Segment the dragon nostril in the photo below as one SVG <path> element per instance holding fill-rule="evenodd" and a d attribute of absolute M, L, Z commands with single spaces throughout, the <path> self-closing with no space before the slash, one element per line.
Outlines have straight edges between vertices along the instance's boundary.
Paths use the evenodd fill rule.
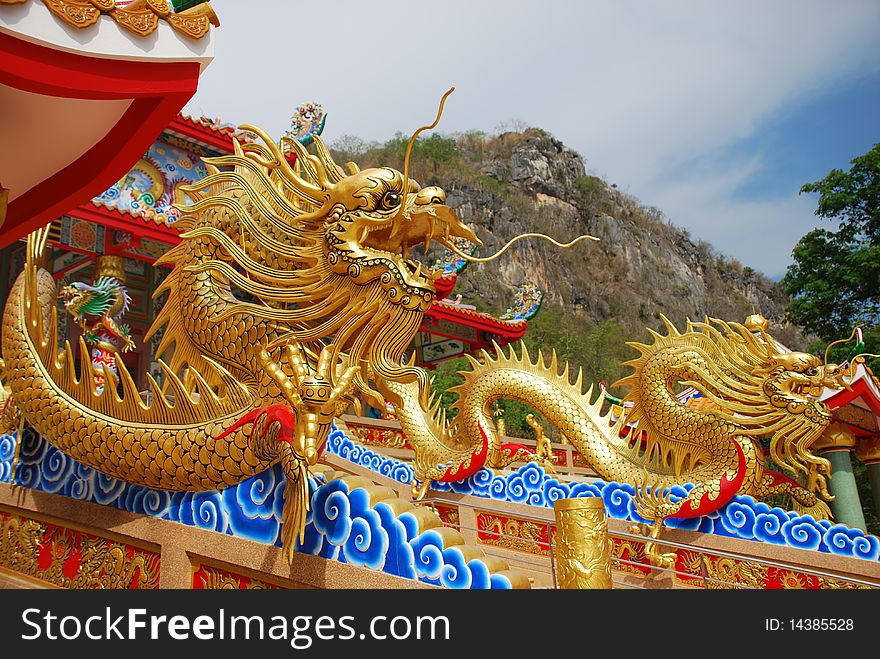
<path fill-rule="evenodd" d="M 416 197 L 416 205 L 445 204 L 446 200 L 446 194 L 444 190 L 437 186 L 429 186 L 419 191 Z"/>

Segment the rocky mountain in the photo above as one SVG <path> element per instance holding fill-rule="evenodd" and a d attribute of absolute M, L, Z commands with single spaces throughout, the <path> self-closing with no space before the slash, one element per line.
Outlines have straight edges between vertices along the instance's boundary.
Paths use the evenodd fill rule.
<path fill-rule="evenodd" d="M 609 349 L 596 349 L 613 360 L 628 357 L 624 341 L 646 339 L 646 327 L 661 328 L 661 312 L 681 328 L 686 318 L 701 319 L 706 315 L 741 322 L 749 313 L 761 313 L 771 321 L 771 334 L 792 348 L 803 348 L 806 342 L 800 330 L 784 322 L 785 295 L 775 282 L 723 254 L 670 223 L 659 209 L 651 208 L 587 172 L 582 156 L 538 128 L 490 137 L 476 132 L 447 138 L 437 135 L 418 142 L 411 161 L 412 174 L 423 184 L 441 185 L 447 192 L 447 201 L 485 242 L 476 255 L 491 255 L 512 237 L 527 232 L 542 232 L 563 242 L 585 232 L 600 238 L 600 242 L 583 242 L 566 251 L 539 240 L 523 241 L 493 263 L 470 265 L 459 278 L 456 293 L 482 310 L 500 313 L 511 304 L 517 287 L 525 281 L 534 281 L 546 292 L 544 307 L 530 325 L 527 341 L 540 346 L 576 339 L 564 354 L 588 366 L 583 350 L 596 345 L 596 328 L 604 328 L 600 343 Z M 367 166 L 382 164 L 401 167 L 407 137 L 400 135 L 382 145 L 366 147 L 350 137 L 336 142 L 337 156 Z M 606 373 L 592 369 L 597 377 L 617 375 L 617 368 Z"/>

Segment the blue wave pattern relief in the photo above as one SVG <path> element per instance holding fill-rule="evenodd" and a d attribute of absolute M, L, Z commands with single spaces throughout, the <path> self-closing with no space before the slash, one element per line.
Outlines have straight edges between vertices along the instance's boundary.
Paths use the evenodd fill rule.
<path fill-rule="evenodd" d="M 143 487 L 107 476 L 76 461 L 58 450 L 30 429 L 25 429 L 14 484 L 32 489 L 109 506 L 276 546 L 281 546 L 280 532 L 285 480 L 278 466 L 225 490 L 206 492 L 170 492 Z M 441 535 L 432 529 L 420 533 L 416 516 L 406 512 L 395 516 L 390 506 L 381 502 L 371 505 L 364 489 L 349 490 L 346 483 L 310 478 L 312 495 L 304 541 L 296 547 L 302 552 L 444 587 L 463 589 L 510 589 L 512 584 L 504 575 L 490 574 L 485 563 L 478 558 L 467 561 L 456 547 L 445 548 Z M 1 435 L 0 440 L 0 482 L 10 483 L 16 435 Z"/>
<path fill-rule="evenodd" d="M 668 519 L 666 525 L 671 527 L 821 552 L 873 561 L 880 561 L 880 538 L 846 526 L 769 506 L 750 497 L 737 495 L 729 504 L 709 515 L 692 519 Z M 636 522 L 645 522 L 636 512 L 633 500 L 634 490 L 632 485 L 613 482 L 562 482 L 550 476 L 539 466 L 532 463 L 521 467 L 511 474 L 497 476 L 491 469 L 485 468 L 463 481 L 452 483 L 433 482 L 432 489 L 498 500 L 552 508 L 554 501 L 561 498 L 600 497 L 604 500 L 607 515 L 611 518 Z M 413 467 L 396 459 L 379 454 L 355 442 L 339 429 L 335 429 L 329 436 L 325 450 L 402 483 L 410 483 L 413 477 Z M 693 486 L 671 488 L 673 498 L 683 497 Z"/>

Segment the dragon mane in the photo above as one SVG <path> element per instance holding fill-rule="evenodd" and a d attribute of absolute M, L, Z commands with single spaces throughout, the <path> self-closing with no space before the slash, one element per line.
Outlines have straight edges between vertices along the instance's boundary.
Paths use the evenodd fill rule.
<path fill-rule="evenodd" d="M 117 317 L 123 315 L 130 308 L 131 298 L 127 291 L 115 277 L 106 276 L 101 277 L 92 284 L 81 282 L 74 282 L 62 288 L 62 296 L 66 295 L 69 299 L 65 300 L 64 305 L 66 310 L 77 319 L 87 315 L 94 316 L 101 316 L 117 305 L 121 308 L 114 310 L 112 316 Z M 120 293 L 121 299 L 117 298 Z"/>
<path fill-rule="evenodd" d="M 644 382 L 642 374 L 647 363 L 661 351 L 674 352 L 679 356 L 687 354 L 687 369 L 691 378 L 679 381 L 681 385 L 696 388 L 708 400 L 716 404 L 710 409 L 687 408 L 689 414 L 710 415 L 732 426 L 736 435 L 757 439 L 770 437 L 770 456 L 778 465 L 794 475 L 801 473 L 807 477 L 808 484 L 827 495 L 826 475 L 830 469 L 829 461 L 810 452 L 810 447 L 832 420 L 827 405 L 799 390 L 784 399 L 766 388 L 769 381 L 798 376 L 818 359 L 810 355 L 783 352 L 770 335 L 763 331 L 754 334 L 741 324 L 712 319 L 701 322 L 688 321 L 685 332 L 681 333 L 663 316 L 668 332 L 665 336 L 651 330 L 653 344 L 628 343 L 642 354 L 627 363 L 636 370 L 614 384 L 631 387 L 624 400 L 634 402 L 626 420 L 646 432 L 648 446 L 647 455 L 651 455 L 654 446 L 662 446 L 669 441 L 669 431 L 663 433 L 652 418 L 651 401 L 645 390 L 651 387 L 669 387 L 672 382 Z"/>
<path fill-rule="evenodd" d="M 394 285 L 395 268 L 403 269 L 393 256 L 371 260 L 390 272 L 377 281 L 355 282 L 359 265 L 350 265 L 347 273 L 342 275 L 327 256 L 327 232 L 346 210 L 333 196 L 339 183 L 360 171 L 352 162 L 347 164 L 349 174 L 336 164 L 323 141 L 315 135 L 313 156 L 298 141 L 283 137 L 278 144 L 256 126 L 241 126 L 262 139 L 262 143 L 245 143 L 233 138 L 234 153 L 205 160 L 209 175 L 196 183 L 180 188 L 193 202 L 179 207 L 184 215 L 176 225 L 183 230 L 181 243 L 156 262 L 172 264 L 191 273 L 207 273 L 224 289 L 222 305 L 213 318 L 218 323 L 233 316 L 244 324 L 259 322 L 272 328 L 268 347 L 294 342 L 304 345 L 314 356 L 332 339 L 334 364 L 344 351 L 350 363 L 364 366 L 355 379 L 361 390 L 383 400 L 366 382 L 373 375 L 420 381 L 426 391 L 428 380 L 423 370 L 401 364 L 401 358 L 421 323 L 422 311 L 406 307 L 388 293 L 389 281 Z M 148 337 L 165 328 L 157 350 L 157 358 L 174 352 L 167 363 L 177 373 L 187 366 L 204 373 L 200 347 L 188 340 L 184 315 L 167 302 L 156 318 Z M 186 244 L 199 241 L 220 247 L 194 260 Z M 176 294 L 178 283 L 173 271 L 153 295 Z M 433 288 L 425 296 L 428 305 L 433 297 Z M 374 185 L 381 195 L 381 180 Z M 286 155 L 296 156 L 293 166 Z M 375 190 L 365 190 L 364 195 L 376 194 Z"/>

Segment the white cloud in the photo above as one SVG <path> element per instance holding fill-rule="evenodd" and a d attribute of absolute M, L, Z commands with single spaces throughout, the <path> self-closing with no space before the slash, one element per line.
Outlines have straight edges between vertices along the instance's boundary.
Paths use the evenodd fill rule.
<path fill-rule="evenodd" d="M 744 264 L 777 278 L 784 274 L 786 267 L 791 261 L 791 252 L 800 237 L 811 229 L 821 226 L 831 228 L 832 224 L 814 217 L 815 200 L 807 196 L 777 196 L 756 200 L 746 200 L 736 197 L 735 192 L 739 185 L 761 170 L 760 159 L 754 158 L 746 162 L 713 172 L 702 172 L 697 175 L 679 180 L 658 193 L 651 203 L 664 211 L 674 224 L 687 228 L 695 238 L 705 240 L 727 255 L 735 257 Z"/>
<path fill-rule="evenodd" d="M 775 274 L 810 220 L 811 207 L 793 192 L 774 201 L 736 202 L 716 171 L 739 171 L 742 164 L 715 162 L 716 173 L 707 177 L 686 169 L 695 161 L 712 163 L 715 154 L 747 137 L 776 112 L 846 78 L 880 69 L 880 4 L 869 0 L 831 3 L 820 0 L 791 0 L 787 2 L 624 1 L 588 2 L 515 0 L 504 2 L 390 0 L 380 3 L 340 0 L 308 5 L 281 0 L 212 0 L 223 25 L 216 31 L 216 57 L 186 111 L 261 125 L 275 135 L 283 131 L 296 104 L 313 98 L 324 103 L 330 115 L 327 136 L 354 134 L 381 141 L 399 130 L 407 132 L 433 119 L 440 95 L 453 82 L 458 89 L 447 105 L 441 129 L 448 132 L 476 129 L 491 130 L 502 121 L 518 118 L 548 130 L 587 157 L 588 165 L 640 198 L 664 209 L 670 217 L 749 265 Z M 785 253 L 744 251 L 729 234 L 742 231 L 744 211 L 775 226 Z"/>

